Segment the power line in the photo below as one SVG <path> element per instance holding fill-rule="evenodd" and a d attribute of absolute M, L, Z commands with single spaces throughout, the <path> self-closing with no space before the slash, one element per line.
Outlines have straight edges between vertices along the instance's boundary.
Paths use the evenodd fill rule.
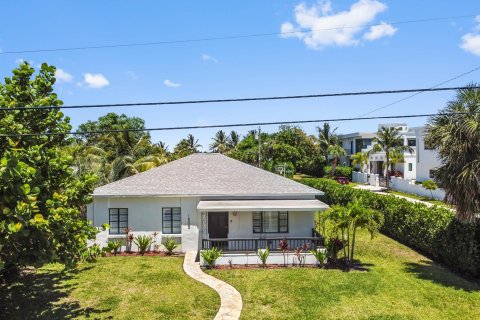
<path fill-rule="evenodd" d="M 28 50 L 8 51 L 4 51 L 0 52 L 0 55 L 14 54 L 49 52 L 70 51 L 115 48 L 130 47 L 149 46 L 173 44 L 197 42 L 226 40 L 261 37 L 270 36 L 292 34 L 306 34 L 321 31 L 330 31 L 346 29 L 362 28 L 383 25 L 381 24 L 363 24 L 365 25 L 349 26 L 330 28 L 314 29 L 306 31 L 300 31 L 278 32 L 266 33 L 250 34 L 229 36 L 211 37 L 177 40 L 163 41 L 132 43 L 90 46 L 72 47 Z M 414 23 L 422 23 L 447 20 L 470 18 L 477 16 L 475 15 L 462 15 L 458 16 L 442 17 L 391 22 L 387 22 L 392 25 L 396 25 Z"/>
<path fill-rule="evenodd" d="M 100 108 L 121 107 L 146 106 L 174 105 L 189 104 L 222 103 L 256 101 L 279 100 L 301 99 L 316 98 L 347 96 L 372 95 L 387 94 L 393 94 L 415 92 L 425 92 L 448 91 L 466 89 L 476 88 L 480 89 L 480 87 L 468 86 L 462 86 L 458 87 L 425 88 L 390 90 L 372 91 L 350 92 L 303 95 L 280 96 L 258 97 L 236 98 L 218 99 L 196 100 L 169 101 L 149 102 L 127 103 L 105 104 L 76 105 L 60 106 L 44 106 L 1 107 L 0 111 L 31 110 L 60 109 Z"/>
<path fill-rule="evenodd" d="M 303 124 L 310 123 L 332 122 L 345 121 L 375 120 L 380 119 L 418 118 L 419 117 L 428 117 L 440 115 L 449 116 L 462 115 L 469 114 L 466 112 L 457 112 L 453 113 L 441 113 L 419 114 L 383 116 L 365 117 L 343 118 L 324 119 L 312 120 L 283 121 L 267 122 L 240 123 L 232 124 L 226 124 L 194 126 L 161 127 L 157 128 L 144 128 L 146 129 L 133 128 L 105 130 L 63 132 L 49 132 L 37 133 L 15 134 L 0 134 L 0 137 L 17 137 L 40 136 L 71 135 L 105 134 L 109 133 L 159 131 L 187 130 L 198 129 L 225 128 L 240 127 L 266 126 L 273 125 Z"/>
<path fill-rule="evenodd" d="M 362 117 L 370 114 L 375 112 L 389 107 L 409 99 L 429 90 L 424 90 L 426 91 L 419 91 L 413 94 L 380 107 L 374 109 L 370 111 L 363 114 L 359 115 L 359 117 Z M 474 72 L 480 69 L 480 66 L 463 73 L 456 76 L 447 80 L 437 84 L 429 88 L 430 90 L 434 90 L 440 86 L 452 81 L 469 74 Z M 471 86 L 468 88 L 477 88 L 472 86 Z"/>

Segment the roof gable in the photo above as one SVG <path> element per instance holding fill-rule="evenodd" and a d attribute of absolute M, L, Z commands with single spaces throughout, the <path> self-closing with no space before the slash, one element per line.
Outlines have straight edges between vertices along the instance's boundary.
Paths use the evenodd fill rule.
<path fill-rule="evenodd" d="M 317 190 L 270 172 L 252 166 L 220 154 L 202 154 L 198 153 L 182 158 L 133 176 L 94 189 L 94 196 L 183 196 L 187 195 L 198 196 L 210 196 L 233 195 L 238 196 L 273 195 L 316 195 L 322 193 Z"/>

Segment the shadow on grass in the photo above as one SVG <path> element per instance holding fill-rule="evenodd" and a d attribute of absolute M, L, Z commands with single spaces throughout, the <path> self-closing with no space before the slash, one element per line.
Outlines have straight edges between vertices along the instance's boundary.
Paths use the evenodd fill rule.
<path fill-rule="evenodd" d="M 68 297 L 70 293 L 76 286 L 75 276 L 80 270 L 71 270 L 69 271 L 50 271 L 39 273 L 34 272 L 21 275 L 15 279 L 9 280 L 0 284 L 0 314 L 2 318 L 7 319 L 73 319 L 80 316 L 96 318 L 108 310 L 100 310 L 93 308 L 82 308 L 77 301 L 59 301 Z M 69 281 L 68 285 L 65 281 Z"/>
<path fill-rule="evenodd" d="M 417 278 L 430 281 L 434 283 L 439 284 L 445 287 L 449 287 L 463 290 L 471 292 L 472 291 L 480 291 L 480 285 L 459 276 L 437 264 L 431 261 L 423 260 L 419 263 L 412 263 L 414 262 L 405 263 L 406 269 L 405 267 L 406 272 L 414 274 Z"/>

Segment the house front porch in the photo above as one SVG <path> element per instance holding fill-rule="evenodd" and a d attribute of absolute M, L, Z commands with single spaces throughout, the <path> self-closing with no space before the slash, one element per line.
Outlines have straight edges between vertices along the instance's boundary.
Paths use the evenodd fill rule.
<path fill-rule="evenodd" d="M 314 228 L 314 215 L 316 211 L 322 211 L 329 207 L 325 204 L 315 199 L 299 200 L 268 200 L 243 200 L 221 201 L 200 201 L 197 208 L 201 214 L 200 250 L 205 250 L 215 247 L 220 249 L 226 254 L 255 254 L 258 250 L 267 248 L 272 252 L 281 252 L 280 245 L 281 240 L 286 242 L 290 251 L 299 248 L 314 249 L 323 245 L 323 238 Z"/>

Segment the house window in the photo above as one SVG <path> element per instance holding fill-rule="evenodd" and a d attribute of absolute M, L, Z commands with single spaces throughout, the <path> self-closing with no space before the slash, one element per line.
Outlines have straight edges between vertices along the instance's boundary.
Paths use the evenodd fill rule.
<path fill-rule="evenodd" d="M 277 212 L 275 211 L 268 211 L 262 212 L 256 211 L 258 212 L 253 212 L 253 233 L 288 233 L 288 212 L 284 211 Z"/>
<path fill-rule="evenodd" d="M 165 234 L 180 234 L 181 232 L 181 208 L 177 207 L 172 207 L 174 208 L 163 208 L 162 211 L 162 222 L 163 226 L 162 231 Z"/>
<path fill-rule="evenodd" d="M 430 169 L 429 172 L 429 178 L 432 179 L 434 178 L 434 174 L 435 170 L 434 169 Z"/>
<path fill-rule="evenodd" d="M 416 145 L 416 139 L 407 139 L 407 145 L 411 147 L 415 147 Z"/>
<path fill-rule="evenodd" d="M 111 234 L 122 234 L 124 233 L 124 229 L 128 227 L 128 209 L 126 208 L 110 208 L 109 211 L 109 223 L 110 227 L 109 232 Z"/>
<path fill-rule="evenodd" d="M 408 163 L 408 171 L 413 171 L 413 164 L 412 163 Z"/>

